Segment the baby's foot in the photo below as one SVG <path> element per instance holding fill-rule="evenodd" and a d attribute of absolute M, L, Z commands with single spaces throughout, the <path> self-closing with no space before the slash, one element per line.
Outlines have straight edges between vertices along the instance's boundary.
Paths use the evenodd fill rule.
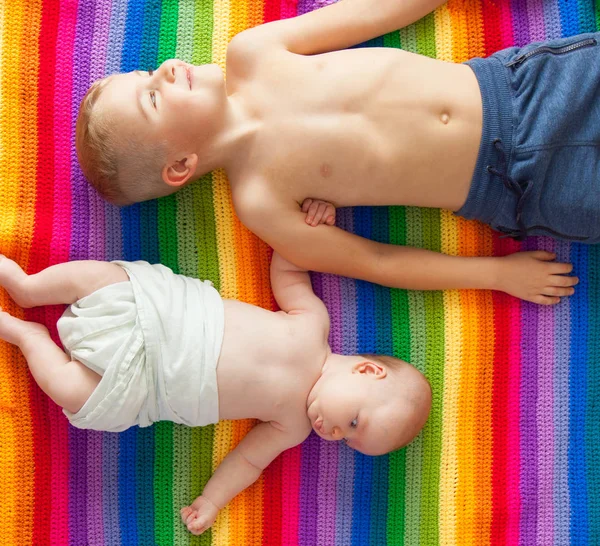
<path fill-rule="evenodd" d="M 27 341 L 31 341 L 33 337 L 40 335 L 48 335 L 48 329 L 40 323 L 24 321 L 15 317 L 4 311 L 0 308 L 0 339 L 4 340 L 15 345 L 20 346 Z"/>
<path fill-rule="evenodd" d="M 0 254 L 0 284 L 9 294 L 14 301 L 21 307 L 29 307 L 23 286 L 28 276 L 17 263 L 3 255 Z"/>

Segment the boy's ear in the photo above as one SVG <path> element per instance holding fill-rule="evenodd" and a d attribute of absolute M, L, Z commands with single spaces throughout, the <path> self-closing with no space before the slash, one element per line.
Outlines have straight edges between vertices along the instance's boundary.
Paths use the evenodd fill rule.
<path fill-rule="evenodd" d="M 198 156 L 195 154 L 190 154 L 182 159 L 173 161 L 165 165 L 162 170 L 162 180 L 168 185 L 176 187 L 184 185 L 195 173 L 198 162 Z"/>
<path fill-rule="evenodd" d="M 375 379 L 381 379 L 387 376 L 387 372 L 386 368 L 375 362 L 368 360 L 367 361 L 363 361 L 354 365 L 353 370 L 354 373 L 359 373 L 368 375 Z"/>

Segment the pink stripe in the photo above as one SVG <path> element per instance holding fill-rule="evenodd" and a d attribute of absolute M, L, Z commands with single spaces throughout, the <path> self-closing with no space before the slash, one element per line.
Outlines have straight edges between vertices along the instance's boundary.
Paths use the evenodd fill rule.
<path fill-rule="evenodd" d="M 60 8 L 56 55 L 55 96 L 54 106 L 55 114 L 54 125 L 55 141 L 55 164 L 53 229 L 49 260 L 50 264 L 62 262 L 68 259 L 71 226 L 70 215 L 70 204 L 71 200 L 70 187 L 71 129 L 73 125 L 70 99 L 71 95 L 73 46 L 77 11 L 77 2 L 61 2 Z M 69 461 L 67 421 L 60 408 L 49 401 L 49 416 L 52 427 L 50 445 L 52 466 L 51 481 L 51 524 L 49 540 L 51 544 L 69 544 L 68 516 L 69 496 Z M 57 309 L 55 319 L 61 314 Z"/>
<path fill-rule="evenodd" d="M 519 534 L 521 508 L 520 489 L 520 417 L 521 349 L 521 305 L 519 300 L 514 299 L 509 312 L 510 322 L 508 365 L 507 414 L 507 429 L 508 433 L 507 444 L 507 509 L 506 544 L 519 544 Z M 514 243 L 514 248 L 507 248 L 507 252 L 513 252 L 519 249 L 518 245 Z"/>
<path fill-rule="evenodd" d="M 282 459 L 282 481 L 285 485 L 282 489 L 282 546 L 296 546 L 298 543 L 298 527 L 300 511 L 300 476 L 301 448 L 297 447 L 286 451 L 281 455 Z"/>
<path fill-rule="evenodd" d="M 538 313 L 538 386 L 537 417 L 538 441 L 538 498 L 537 543 L 542 544 L 554 544 L 554 500 L 553 496 L 555 444 L 554 435 L 554 369 L 555 351 L 554 308 L 549 306 L 540 306 Z M 544 239 L 544 244 L 539 248 L 552 252 L 554 251 L 554 242 L 549 239 Z"/>
<path fill-rule="evenodd" d="M 509 2 L 500 2 L 499 5 L 500 12 L 501 38 L 501 49 L 510 47 L 514 45 L 514 41 L 511 10 Z"/>

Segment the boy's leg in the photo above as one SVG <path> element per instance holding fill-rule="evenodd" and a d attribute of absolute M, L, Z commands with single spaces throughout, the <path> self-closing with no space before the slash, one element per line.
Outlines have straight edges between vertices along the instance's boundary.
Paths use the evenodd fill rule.
<path fill-rule="evenodd" d="M 0 309 L 0 338 L 18 346 L 24 354 L 33 377 L 41 389 L 57 404 L 72 413 L 76 413 L 88 399 L 100 381 L 102 377 L 79 362 L 70 360 L 64 352 L 53 342 L 46 328 L 41 324 L 23 321 L 5 312 Z"/>
<path fill-rule="evenodd" d="M 27 275 L 18 264 L 0 254 L 0 286 L 6 289 L 9 294 L 18 305 L 25 308 L 56 304 L 71 304 L 99 289 L 108 285 L 129 280 L 127 273 L 120 266 L 108 262 L 94 261 L 74 261 L 51 266 L 34 275 Z"/>

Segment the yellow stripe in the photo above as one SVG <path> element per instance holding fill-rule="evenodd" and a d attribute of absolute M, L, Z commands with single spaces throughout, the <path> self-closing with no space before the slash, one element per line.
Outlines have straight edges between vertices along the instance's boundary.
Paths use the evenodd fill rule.
<path fill-rule="evenodd" d="M 444 291 L 445 358 L 442 430 L 442 448 L 440 464 L 439 535 L 440 544 L 456 544 L 456 530 L 457 518 L 456 495 L 458 472 L 457 430 L 458 426 L 458 405 L 461 375 L 462 331 L 462 319 L 459 290 Z M 458 255 L 458 232 L 456 219 L 451 212 L 442 210 L 441 215 L 442 236 L 441 241 L 441 251 L 447 254 Z"/>

